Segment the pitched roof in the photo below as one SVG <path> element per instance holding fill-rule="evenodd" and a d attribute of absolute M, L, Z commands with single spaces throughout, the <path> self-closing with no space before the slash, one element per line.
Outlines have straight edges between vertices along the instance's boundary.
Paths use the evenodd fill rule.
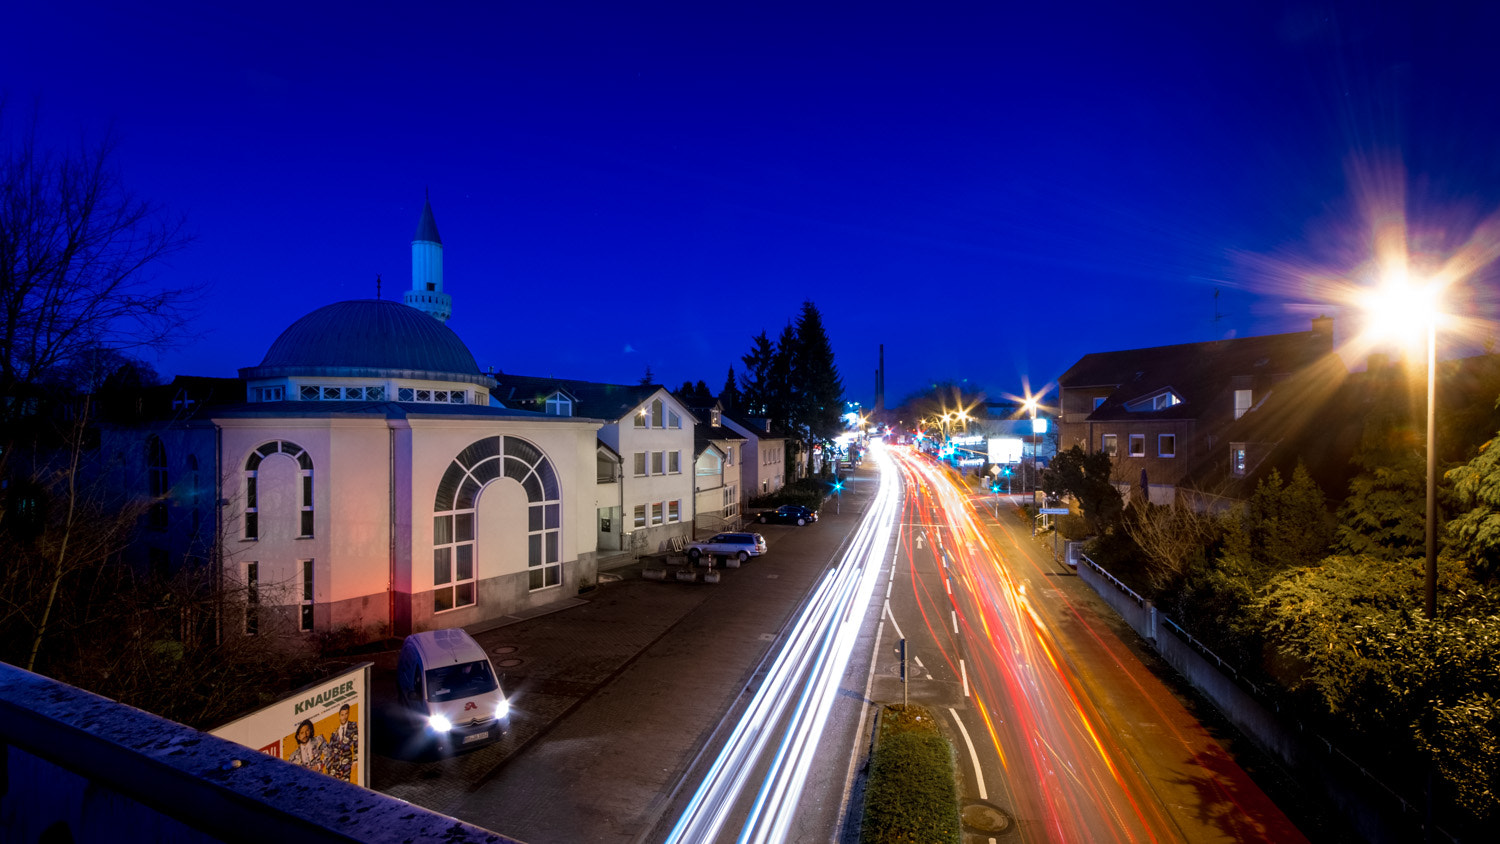
<path fill-rule="evenodd" d="M 1229 389 L 1237 377 L 1268 383 L 1315 363 L 1332 352 L 1331 332 L 1311 331 L 1087 354 L 1058 378 L 1061 389 L 1068 390 L 1092 387 L 1113 387 L 1109 398 L 1088 417 L 1093 420 L 1128 418 L 1133 415 L 1126 405 L 1172 390 L 1182 403 L 1152 412 L 1153 419 L 1194 418 Z"/>
<path fill-rule="evenodd" d="M 526 376 L 497 373 L 494 377 L 498 384 L 491 392 L 497 399 L 508 407 L 542 410 L 548 397 L 561 390 L 574 401 L 574 415 L 613 421 L 621 419 L 663 388 L 659 385 L 620 385 L 547 377 Z"/>

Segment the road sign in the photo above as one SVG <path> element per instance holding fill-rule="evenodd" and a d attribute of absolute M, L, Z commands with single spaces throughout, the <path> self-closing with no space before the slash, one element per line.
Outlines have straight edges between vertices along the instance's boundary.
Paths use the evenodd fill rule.
<path fill-rule="evenodd" d="M 1070 513 L 1069 508 L 1047 508 L 1043 507 L 1038 511 L 1044 515 L 1065 515 Z"/>

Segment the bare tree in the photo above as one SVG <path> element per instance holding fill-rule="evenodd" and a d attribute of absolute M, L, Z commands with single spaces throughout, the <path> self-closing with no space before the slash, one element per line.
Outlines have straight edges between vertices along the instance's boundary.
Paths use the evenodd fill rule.
<path fill-rule="evenodd" d="M 0 156 L 0 395 L 15 396 L 27 386 L 42 384 L 97 348 L 125 351 L 159 345 L 183 325 L 189 291 L 157 287 L 152 272 L 158 262 L 188 244 L 181 220 L 168 220 L 156 204 L 140 199 L 124 187 L 112 164 L 116 143 L 110 134 L 94 144 L 83 140 L 73 153 L 60 154 L 38 147 L 35 121 Z M 0 136 L 4 136 L 4 111 L 0 108 Z"/>
<path fill-rule="evenodd" d="M 1124 529 L 1146 557 L 1143 573 L 1153 591 L 1159 591 L 1169 586 L 1181 577 L 1194 555 L 1202 552 L 1215 537 L 1219 529 L 1217 516 L 1196 510 L 1182 501 L 1169 505 L 1153 505 L 1142 495 L 1131 502 L 1121 523 Z"/>
<path fill-rule="evenodd" d="M 187 244 L 180 221 L 168 221 L 159 208 L 125 189 L 112 164 L 116 141 L 110 136 L 62 154 L 38 145 L 36 119 L 21 133 L 9 132 L 0 108 L 0 249 L 0 480 L 0 545 L 7 561 L 0 579 L 0 630 L 8 657 L 32 668 L 52 631 L 78 621 L 74 599 L 87 596 L 100 570 L 129 540 L 142 504 L 108 488 L 94 443 L 92 390 L 100 381 L 101 369 L 118 365 L 122 352 L 162 344 L 185 322 L 188 291 L 157 287 L 150 272 L 159 261 Z"/>

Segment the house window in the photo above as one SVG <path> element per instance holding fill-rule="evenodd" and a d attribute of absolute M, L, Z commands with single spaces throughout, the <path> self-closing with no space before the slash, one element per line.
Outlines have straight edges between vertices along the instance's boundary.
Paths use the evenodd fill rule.
<path fill-rule="evenodd" d="M 667 502 L 667 521 L 670 523 L 675 523 L 680 521 L 680 500 Z"/>
<path fill-rule="evenodd" d="M 647 522 L 646 509 L 646 505 L 637 505 L 634 509 L 634 526 L 637 528 L 644 528 Z"/>
<path fill-rule="evenodd" d="M 549 415 L 560 416 L 571 416 L 572 404 L 571 400 L 560 393 L 554 393 L 546 399 L 546 412 Z"/>
<path fill-rule="evenodd" d="M 244 630 L 247 635 L 256 635 L 258 631 L 259 603 L 259 591 L 258 562 L 246 562 L 244 566 L 244 579 L 246 588 L 245 603 Z"/>
<path fill-rule="evenodd" d="M 1111 457 L 1117 456 L 1117 435 L 1111 434 L 1106 434 L 1102 436 L 1101 451 Z"/>
<path fill-rule="evenodd" d="M 245 479 L 244 539 L 254 540 L 259 538 L 259 466 L 265 458 L 278 454 L 283 454 L 297 461 L 299 473 L 300 502 L 299 511 L 299 538 L 311 538 L 314 534 L 313 475 L 313 465 L 309 454 L 299 446 L 288 441 L 272 441 L 259 446 L 246 461 L 244 473 Z"/>
<path fill-rule="evenodd" d="M 1234 391 L 1234 418 L 1239 419 L 1250 410 L 1252 401 L 1252 391 L 1248 389 Z"/>
<path fill-rule="evenodd" d="M 634 421 L 634 428 L 647 428 L 649 425 L 646 408 L 643 407 L 636 415 Z"/>
<path fill-rule="evenodd" d="M 1175 457 L 1175 434 L 1162 434 L 1158 436 L 1158 454 L 1162 457 Z"/>
<path fill-rule="evenodd" d="M 664 422 L 664 403 L 659 399 L 652 401 L 651 408 L 651 427 L 659 429 L 665 427 Z"/>
<path fill-rule="evenodd" d="M 647 454 L 644 452 L 637 452 L 633 454 L 634 468 L 634 475 L 637 477 L 642 477 L 647 475 Z"/>
<path fill-rule="evenodd" d="M 1246 474 L 1247 462 L 1247 447 L 1245 443 L 1231 443 L 1230 451 L 1231 453 L 1231 475 L 1238 477 L 1242 477 Z"/>
<path fill-rule="evenodd" d="M 665 464 L 665 452 L 658 451 L 652 453 L 652 474 L 657 475 L 665 474 L 664 468 Z"/>
<path fill-rule="evenodd" d="M 254 389 L 255 402 L 264 402 L 281 401 L 285 399 L 285 386 L 274 386 L 272 387 L 258 387 Z"/>
<path fill-rule="evenodd" d="M 561 491 L 554 468 L 542 451 L 524 438 L 495 436 L 479 440 L 466 447 L 450 465 L 439 483 L 434 508 L 434 613 L 477 604 L 476 507 L 480 492 L 489 482 L 505 477 L 518 482 L 527 496 L 527 536 L 529 589 L 536 590 L 561 585 Z"/>
<path fill-rule="evenodd" d="M 711 449 L 706 449 L 701 457 L 696 461 L 695 474 L 700 477 L 718 475 L 722 473 L 722 466 L 721 461 L 717 453 Z"/>
<path fill-rule="evenodd" d="M 149 527 L 156 530 L 166 530 L 168 526 L 168 502 L 166 498 L 168 490 L 168 480 L 165 450 L 159 438 L 153 436 L 147 440 L 147 466 L 149 494 L 152 500 L 148 516 Z"/>
<path fill-rule="evenodd" d="M 659 525 L 663 523 L 663 502 L 651 503 L 651 525 Z"/>
<path fill-rule="evenodd" d="M 680 461 L 681 455 L 680 451 L 668 452 L 668 465 L 667 469 L 669 474 L 680 474 L 681 470 Z"/>
<path fill-rule="evenodd" d="M 668 410 L 668 427 L 674 429 L 680 429 L 682 426 L 681 417 L 676 412 Z"/>
<path fill-rule="evenodd" d="M 1163 409 L 1174 406 L 1182 402 L 1172 391 L 1158 396 L 1153 399 L 1153 409 Z"/>
<path fill-rule="evenodd" d="M 726 465 L 733 466 L 735 461 L 734 454 L 734 446 L 730 445 L 726 447 L 725 458 Z"/>
<path fill-rule="evenodd" d="M 300 616 L 300 630 L 305 631 L 313 631 L 313 619 L 314 585 L 313 560 L 300 560 L 301 597 Z"/>
<path fill-rule="evenodd" d="M 710 409 L 710 423 L 712 427 L 721 427 L 721 412 L 717 409 Z"/>
<path fill-rule="evenodd" d="M 725 487 L 724 496 L 724 516 L 727 518 L 732 518 L 738 515 L 738 503 L 737 486 L 730 485 Z"/>
<path fill-rule="evenodd" d="M 1129 436 L 1129 452 L 1130 456 L 1136 457 L 1145 456 L 1145 451 L 1145 435 L 1133 434 Z"/>

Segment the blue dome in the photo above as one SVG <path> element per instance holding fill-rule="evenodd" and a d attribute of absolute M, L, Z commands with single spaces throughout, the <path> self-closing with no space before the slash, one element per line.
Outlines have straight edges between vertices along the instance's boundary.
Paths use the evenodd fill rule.
<path fill-rule="evenodd" d="M 367 299 L 334 303 L 318 309 L 297 320 L 275 340 L 259 366 L 241 369 L 240 376 L 248 380 L 288 376 L 399 377 L 491 384 L 493 380 L 479 372 L 473 356 L 453 330 L 422 312 L 396 301 Z"/>

